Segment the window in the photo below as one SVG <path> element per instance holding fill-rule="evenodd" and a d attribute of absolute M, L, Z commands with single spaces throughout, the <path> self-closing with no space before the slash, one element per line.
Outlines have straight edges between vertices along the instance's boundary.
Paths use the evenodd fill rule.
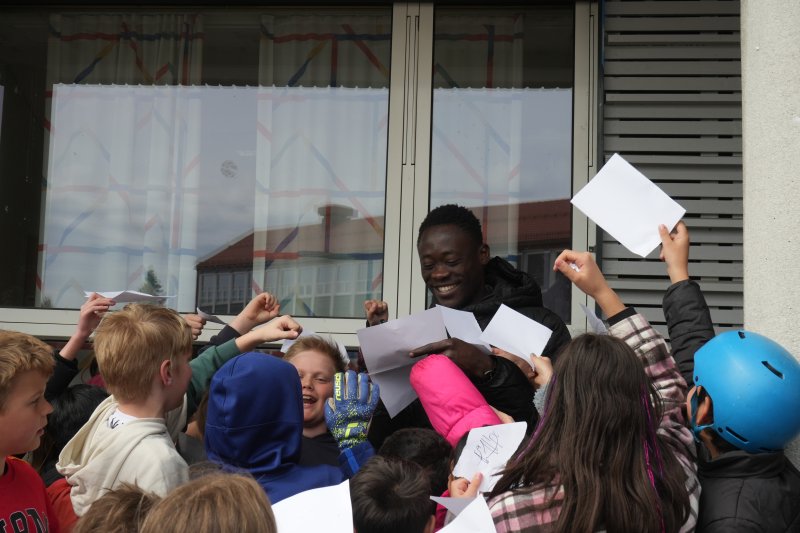
<path fill-rule="evenodd" d="M 140 289 L 166 296 L 168 305 L 186 313 L 200 308 L 221 315 L 237 314 L 256 291 L 269 290 L 278 296 L 284 311 L 303 318 L 310 330 L 335 333 L 349 345 L 355 344 L 354 331 L 363 324 L 363 300 L 385 298 L 394 318 L 423 308 L 426 300 L 415 249 L 416 230 L 429 208 L 452 201 L 469 206 L 480 217 L 492 251 L 533 275 L 564 319 L 574 316 L 578 299 L 543 267 L 558 248 L 587 246 L 587 223 L 567 204 L 572 190 L 585 182 L 592 164 L 592 6 L 582 0 L 577 3 L 512 7 L 460 7 L 397 3 L 380 7 L 278 8 L 186 8 L 165 4 L 146 8 L 4 9 L 0 21 L 0 82 L 3 97 L 0 118 L 0 231 L 4 236 L 4 256 L 15 259 L 0 263 L 0 321 L 37 334 L 70 335 L 86 290 Z"/>

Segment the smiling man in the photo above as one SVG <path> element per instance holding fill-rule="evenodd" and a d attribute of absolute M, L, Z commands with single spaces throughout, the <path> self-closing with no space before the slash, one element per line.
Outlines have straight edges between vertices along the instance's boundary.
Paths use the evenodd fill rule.
<path fill-rule="evenodd" d="M 433 297 L 433 303 L 473 313 L 482 329 L 486 327 L 502 303 L 550 328 L 553 333 L 542 355 L 554 358 L 562 346 L 570 340 L 569 332 L 560 317 L 543 306 L 541 288 L 527 273 L 518 270 L 500 257 L 491 258 L 489 246 L 484 243 L 480 222 L 470 210 L 464 207 L 450 204 L 433 209 L 420 226 L 417 244 L 423 278 Z M 504 358 L 485 354 L 472 345 L 456 338 L 449 338 L 417 348 L 413 353 L 418 356 L 440 352 L 451 358 L 475 384 L 491 406 L 510 415 L 516 420 L 533 424 L 539 418 L 532 404 L 534 390 L 521 370 L 512 362 Z M 401 427 L 430 425 L 420 404 L 416 402 L 391 420 L 379 405 L 370 432 L 370 440 L 378 447 L 385 437 Z M 370 300 L 364 304 L 368 323 L 374 325 L 389 318 L 387 303 Z"/>

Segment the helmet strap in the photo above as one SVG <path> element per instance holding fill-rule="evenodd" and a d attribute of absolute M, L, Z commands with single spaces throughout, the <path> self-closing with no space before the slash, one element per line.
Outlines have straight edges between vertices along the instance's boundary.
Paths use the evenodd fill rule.
<path fill-rule="evenodd" d="M 695 392 L 690 400 L 692 413 L 691 416 L 690 423 L 694 440 L 699 444 L 703 444 L 700 437 L 701 432 L 706 429 L 712 428 L 713 424 L 703 424 L 699 425 L 697 422 L 698 406 L 698 394 L 696 388 Z"/>

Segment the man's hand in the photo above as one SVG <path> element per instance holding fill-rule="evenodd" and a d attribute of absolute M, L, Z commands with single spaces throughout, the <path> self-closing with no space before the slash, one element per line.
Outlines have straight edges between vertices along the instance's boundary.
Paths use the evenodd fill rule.
<path fill-rule="evenodd" d="M 496 347 L 492 347 L 492 353 L 497 356 L 502 357 L 514 363 L 522 372 L 531 384 L 534 385 L 536 374 L 535 368 L 517 356 Z M 535 359 L 532 355 L 531 360 Z"/>
<path fill-rule="evenodd" d="M 275 296 L 267 292 L 263 292 L 253 298 L 237 316 L 231 321 L 230 326 L 236 330 L 239 334 L 243 334 L 247 333 L 257 326 L 268 322 L 278 316 L 280 312 L 280 304 Z"/>
<path fill-rule="evenodd" d="M 626 308 L 615 292 L 609 287 L 592 254 L 585 252 L 578 252 L 571 250 L 564 250 L 556 259 L 553 269 L 561 272 L 574 284 L 587 295 L 595 299 L 607 317 L 612 317 Z"/>
<path fill-rule="evenodd" d="M 658 226 L 662 244 L 661 251 L 659 256 L 661 260 L 665 262 L 667 267 L 667 272 L 673 284 L 684 280 L 689 279 L 688 264 L 690 242 L 688 229 L 681 220 L 672 232 L 668 232 L 667 227 L 663 225 Z"/>
<path fill-rule="evenodd" d="M 302 327 L 290 315 L 284 315 L 272 320 L 264 326 L 252 330 L 236 339 L 236 343 L 237 347 L 241 353 L 250 352 L 260 344 L 287 339 L 296 339 L 302 331 Z"/>
<path fill-rule="evenodd" d="M 385 301 L 375 300 L 366 300 L 363 304 L 368 324 L 371 326 L 377 325 L 388 320 L 388 305 Z"/>
<path fill-rule="evenodd" d="M 325 408 L 326 424 L 342 450 L 354 447 L 366 441 L 369 424 L 379 400 L 379 388 L 377 384 L 370 383 L 368 374 L 364 373 L 357 374 L 351 370 L 336 373 L 334 378 L 333 396 L 326 401 Z"/>
<path fill-rule="evenodd" d="M 191 328 L 193 339 L 195 340 L 199 337 L 207 321 L 199 315 L 195 314 L 187 314 L 182 316 Z"/>
<path fill-rule="evenodd" d="M 415 357 L 431 354 L 442 354 L 448 357 L 455 363 L 468 375 L 476 379 L 480 379 L 484 378 L 485 374 L 493 369 L 494 363 L 491 357 L 472 344 L 468 343 L 457 338 L 449 338 L 422 346 L 411 351 L 410 356 Z"/>

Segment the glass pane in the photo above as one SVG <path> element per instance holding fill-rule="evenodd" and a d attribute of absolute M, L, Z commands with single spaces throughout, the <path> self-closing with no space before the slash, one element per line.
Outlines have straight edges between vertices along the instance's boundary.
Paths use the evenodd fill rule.
<path fill-rule="evenodd" d="M 572 139 L 572 119 L 574 52 L 574 6 L 535 6 L 523 8 L 474 9 L 438 8 L 435 17 L 434 42 L 434 76 L 430 207 L 455 203 L 471 208 L 482 223 L 485 238 L 492 252 L 531 274 L 542 288 L 545 305 L 557 313 L 568 323 L 570 319 L 570 285 L 562 275 L 552 276 L 542 259 L 571 246 Z"/>
<path fill-rule="evenodd" d="M 0 84 L 6 87 L 0 139 L 0 189 L 5 207 L 0 230 L 12 240 L 5 252 L 21 260 L 0 267 L 0 305 L 78 308 L 84 300 L 83 291 L 137 289 L 168 296 L 167 305 L 189 312 L 199 304 L 220 313 L 235 313 L 257 290 L 273 291 L 284 303 L 283 311 L 302 316 L 330 316 L 336 300 L 336 317 L 362 317 L 361 302 L 352 302 L 352 288 L 380 299 L 386 168 L 391 7 L 341 9 L 295 10 L 87 11 L 13 12 L 0 18 Z M 355 268 L 346 281 L 348 306 L 339 302 L 336 279 L 323 280 L 315 275 L 319 267 L 378 262 L 371 279 L 360 279 Z M 313 274 L 309 280 L 293 275 L 299 267 Z M 317 295 L 327 297 L 314 307 Z"/>

